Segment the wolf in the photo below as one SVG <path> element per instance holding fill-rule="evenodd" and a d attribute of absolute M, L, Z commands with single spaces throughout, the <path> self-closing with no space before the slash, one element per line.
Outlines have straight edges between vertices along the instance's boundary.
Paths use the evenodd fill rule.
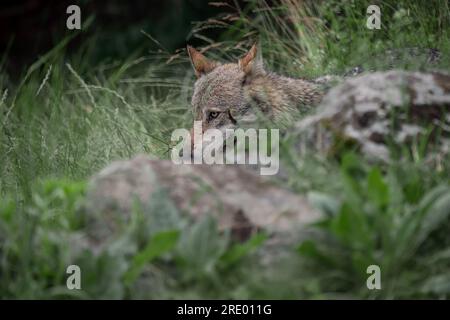
<path fill-rule="evenodd" d="M 236 62 L 228 63 L 221 63 L 209 59 L 188 44 L 187 49 L 193 69 L 197 78 L 195 83 L 191 102 L 194 114 L 194 121 L 201 121 L 203 131 L 213 128 L 223 132 L 227 129 L 255 127 L 262 118 L 269 120 L 275 127 L 284 128 L 293 122 L 295 114 L 317 104 L 321 99 L 324 93 L 319 84 L 303 79 L 297 79 L 279 75 L 265 69 L 261 54 L 259 55 L 256 42 L 247 53 Z"/>

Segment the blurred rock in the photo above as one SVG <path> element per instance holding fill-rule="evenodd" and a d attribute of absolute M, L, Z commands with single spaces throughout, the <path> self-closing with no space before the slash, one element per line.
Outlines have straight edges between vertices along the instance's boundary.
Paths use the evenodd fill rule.
<path fill-rule="evenodd" d="M 412 146 L 414 141 L 421 137 L 429 137 L 428 150 L 432 154 L 441 156 L 449 153 L 450 145 L 450 76 L 442 73 L 434 72 L 429 73 L 398 71 L 387 71 L 368 74 L 349 79 L 329 91 L 323 99 L 315 114 L 304 119 L 298 123 L 297 128 L 300 133 L 299 142 L 300 153 L 312 147 L 328 154 L 333 154 L 339 151 L 342 146 L 355 145 L 365 154 L 370 157 L 387 161 L 390 156 L 388 144 L 394 146 L 396 150 L 400 150 L 404 146 Z"/>
<path fill-rule="evenodd" d="M 257 230 L 265 230 L 269 232 L 281 232 L 296 231 L 298 227 L 316 220 L 319 216 L 318 212 L 312 209 L 305 198 L 277 186 L 260 176 L 239 166 L 219 165 L 175 165 L 169 160 L 153 160 L 146 156 L 138 156 L 134 159 L 114 162 L 92 178 L 89 189 L 87 210 L 97 215 L 96 222 L 91 225 L 92 235 L 100 239 L 106 237 L 115 231 L 118 212 L 124 219 L 128 219 L 133 208 L 133 201 L 137 200 L 144 205 L 148 204 L 159 189 L 165 188 L 172 201 L 181 212 L 197 220 L 206 215 L 211 215 L 217 218 L 220 229 L 231 229 L 233 235 L 240 240 L 246 239 Z"/>

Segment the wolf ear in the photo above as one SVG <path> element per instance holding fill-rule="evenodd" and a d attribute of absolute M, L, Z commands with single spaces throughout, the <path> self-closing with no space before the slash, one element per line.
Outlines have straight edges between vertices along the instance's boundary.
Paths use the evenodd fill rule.
<path fill-rule="evenodd" d="M 217 65 L 217 63 L 212 61 L 208 59 L 201 53 L 194 48 L 188 45 L 187 48 L 188 53 L 193 67 L 196 75 L 198 78 L 205 74 L 206 74 L 212 71 Z"/>
<path fill-rule="evenodd" d="M 239 68 L 247 75 L 253 75 L 260 74 L 264 73 L 263 67 L 263 63 L 262 58 L 260 54 L 258 54 L 257 46 L 256 42 L 246 55 L 238 61 Z"/>

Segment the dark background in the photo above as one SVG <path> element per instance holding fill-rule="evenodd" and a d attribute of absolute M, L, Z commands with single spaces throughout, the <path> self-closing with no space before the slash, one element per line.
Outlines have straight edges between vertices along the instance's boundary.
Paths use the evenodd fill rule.
<path fill-rule="evenodd" d="M 137 50 L 149 50 L 153 42 L 139 31 L 143 30 L 156 39 L 169 51 L 185 46 L 186 42 L 196 45 L 199 40 L 188 38 L 193 21 L 202 21 L 214 16 L 225 9 L 209 5 L 207 0 L 80 0 L 76 1 L 56 0 L 2 0 L 0 7 L 0 59 L 4 58 L 6 70 L 16 72 L 20 71 L 54 46 L 65 36 L 77 31 L 67 30 L 66 25 L 67 14 L 66 10 L 69 5 L 74 4 L 80 6 L 82 24 L 91 16 L 95 17 L 93 23 L 70 42 L 69 50 L 76 51 L 78 47 L 82 46 L 84 41 L 95 36 L 95 46 L 94 59 L 100 60 L 106 58 L 110 59 L 126 57 Z M 218 36 L 213 29 L 208 36 L 214 38 Z"/>

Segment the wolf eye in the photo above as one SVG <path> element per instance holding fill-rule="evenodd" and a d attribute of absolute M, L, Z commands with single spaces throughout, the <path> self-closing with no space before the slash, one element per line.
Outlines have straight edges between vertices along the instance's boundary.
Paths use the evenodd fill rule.
<path fill-rule="evenodd" d="M 208 119 L 209 121 L 214 119 L 218 117 L 219 113 L 219 112 L 216 111 L 212 111 L 208 113 Z"/>

